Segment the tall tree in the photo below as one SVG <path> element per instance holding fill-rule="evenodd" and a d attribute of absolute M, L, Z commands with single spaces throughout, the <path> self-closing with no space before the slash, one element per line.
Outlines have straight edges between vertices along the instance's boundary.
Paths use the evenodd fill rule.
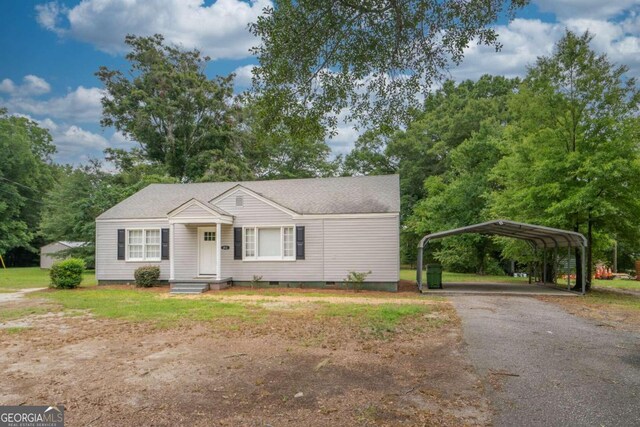
<path fill-rule="evenodd" d="M 317 177 L 337 174 L 339 159 L 331 159 L 331 150 L 325 139 L 327 133 L 318 117 L 294 117 L 283 115 L 274 115 L 270 107 L 274 103 L 281 102 L 276 99 L 260 94 L 249 92 L 242 95 L 243 105 L 246 119 L 245 123 L 252 139 L 247 149 L 247 157 L 252 170 L 258 178 L 265 179 Z"/>
<path fill-rule="evenodd" d="M 478 81 L 467 80 L 457 84 L 450 80 L 445 82 L 442 87 L 427 96 L 422 109 L 412 112 L 414 118 L 404 130 L 393 132 L 383 126 L 378 133 L 367 132 L 356 143 L 355 150 L 345 158 L 345 167 L 371 173 L 388 172 L 396 172 L 400 174 L 400 183 L 402 211 L 401 218 L 404 225 L 411 214 L 415 203 L 428 196 L 424 184 L 427 177 L 441 175 L 448 170 L 450 153 L 463 142 L 479 131 L 483 122 L 489 120 L 496 126 L 504 126 L 509 122 L 508 99 L 519 84 L 519 80 L 496 76 L 483 75 Z M 411 227 L 402 227 L 403 262 L 412 262 L 415 258 L 415 247 L 419 238 L 417 230 Z"/>
<path fill-rule="evenodd" d="M 252 50 L 261 65 L 254 69 L 255 87 L 274 117 L 284 116 L 321 118 L 329 128 L 335 128 L 338 115 L 348 110 L 347 118 L 359 120 L 365 127 L 405 123 L 410 109 L 419 107 L 420 94 L 426 96 L 435 81 L 440 79 L 449 64 L 458 64 L 463 58 L 464 49 L 472 42 L 500 48 L 497 33 L 490 25 L 500 17 L 512 18 L 515 10 L 527 4 L 528 0 L 480 0 L 454 1 L 411 0 L 401 2 L 389 0 L 304 0 L 298 1 L 276 0 L 250 28 L 260 39 L 260 44 Z"/>
<path fill-rule="evenodd" d="M 95 241 L 95 220 L 98 215 L 151 183 L 162 182 L 177 182 L 173 178 L 154 174 L 153 168 L 146 164 L 130 165 L 122 166 L 117 173 L 108 173 L 104 171 L 100 162 L 93 160 L 88 164 L 77 168 L 65 167 L 58 179 L 56 184 L 46 196 L 40 226 L 43 234 L 49 241 L 62 240 L 82 241 L 89 243 L 85 246 L 73 249 L 63 254 L 83 257 L 89 265 L 94 265 Z"/>
<path fill-rule="evenodd" d="M 488 220 L 488 197 L 493 189 L 490 179 L 490 173 L 502 156 L 501 141 L 502 126 L 498 123 L 489 120 L 484 122 L 480 130 L 450 152 L 450 165 L 444 174 L 427 178 L 424 185 L 427 196 L 417 203 L 407 224 L 416 235 L 421 236 L 432 232 L 465 226 Z M 434 256 L 447 270 L 480 274 L 495 273 L 500 271 L 497 264 L 496 254 L 498 249 L 491 238 L 475 234 L 469 234 L 447 238 L 438 243 Z"/>
<path fill-rule="evenodd" d="M 169 174 L 183 181 L 193 181 L 212 171 L 216 179 L 241 179 L 251 177 L 243 153 L 244 134 L 239 130 L 238 117 L 238 106 L 234 99 L 232 82 L 234 75 L 210 79 L 203 73 L 209 59 L 197 50 L 186 51 L 177 47 L 166 45 L 162 36 L 139 37 L 128 35 L 125 42 L 132 50 L 125 56 L 132 66 L 128 74 L 102 66 L 96 74 L 105 86 L 105 95 L 102 99 L 103 115 L 101 122 L 102 126 L 113 126 L 131 139 L 139 142 L 142 152 L 149 160 L 165 165 Z M 221 161 L 233 166 L 225 169 L 218 168 Z"/>
<path fill-rule="evenodd" d="M 51 137 L 47 130 L 40 127 L 34 122 L 26 118 L 7 115 L 7 110 L 0 108 L 0 186 L 0 255 L 5 254 L 11 249 L 20 247 L 32 250 L 31 243 L 37 234 L 43 196 L 53 181 L 53 171 L 51 157 L 55 150 Z"/>
<path fill-rule="evenodd" d="M 640 96 L 635 80 L 626 76 L 627 67 L 612 64 L 605 55 L 598 55 L 589 46 L 592 37 L 588 32 L 580 35 L 567 31 L 551 56 L 539 58 L 530 70 L 519 91 L 513 98 L 510 107 L 515 119 L 507 134 L 506 154 L 495 169 L 495 181 L 499 188 L 494 195 L 492 209 L 495 215 L 580 231 L 586 234 L 588 242 L 587 271 L 587 283 L 589 287 L 593 262 L 592 255 L 598 233 L 613 233 L 621 239 L 631 241 L 638 238 L 638 213 L 640 209 L 640 156 L 638 142 L 640 135 Z"/>

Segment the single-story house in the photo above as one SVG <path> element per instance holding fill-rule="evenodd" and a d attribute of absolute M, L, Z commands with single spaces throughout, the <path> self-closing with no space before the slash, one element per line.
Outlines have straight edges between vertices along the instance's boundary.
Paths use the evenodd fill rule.
<path fill-rule="evenodd" d="M 84 246 L 87 242 L 61 241 L 56 241 L 43 246 L 40 249 L 40 268 L 45 269 L 50 269 L 54 262 L 58 261 L 61 259 L 53 255 L 59 252 L 70 249 Z"/>
<path fill-rule="evenodd" d="M 160 280 L 170 282 L 174 292 L 200 291 L 229 284 L 244 286 L 340 287 L 350 271 L 370 272 L 362 288 L 396 291 L 399 278 L 399 222 L 400 200 L 398 175 L 377 176 L 294 179 L 263 181 L 194 183 L 188 184 L 152 184 L 101 214 L 96 220 L 96 276 L 99 284 L 134 282 L 134 270 L 143 265 L 155 265 L 160 267 Z"/>

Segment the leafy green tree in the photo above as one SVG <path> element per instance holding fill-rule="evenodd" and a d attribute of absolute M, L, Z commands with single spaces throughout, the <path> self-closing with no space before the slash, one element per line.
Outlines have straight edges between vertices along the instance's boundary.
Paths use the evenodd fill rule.
<path fill-rule="evenodd" d="M 336 175 L 339 164 L 339 159 L 331 160 L 331 150 L 325 141 L 326 131 L 318 119 L 310 117 L 297 117 L 275 116 L 269 106 L 274 100 L 255 94 L 245 94 L 244 101 L 246 117 L 246 124 L 251 137 L 251 143 L 247 144 L 246 156 L 251 169 L 258 178 L 265 179 L 292 178 L 301 178 Z"/>
<path fill-rule="evenodd" d="M 347 155 L 344 160 L 342 167 L 342 175 L 380 175 L 396 173 L 398 168 L 393 158 L 391 158 L 385 153 L 389 138 L 388 132 L 377 130 L 368 130 L 361 135 L 357 140 L 353 149 Z"/>
<path fill-rule="evenodd" d="M 626 76 L 627 67 L 612 64 L 605 55 L 598 55 L 589 46 L 592 37 L 588 32 L 580 35 L 567 31 L 551 56 L 539 58 L 532 68 L 510 104 L 510 109 L 515 118 L 506 133 L 505 155 L 494 170 L 494 180 L 497 186 L 492 202 L 492 213 L 497 216 L 575 230 L 585 233 L 589 244 L 587 262 L 587 282 L 589 286 L 593 261 L 593 249 L 598 246 L 597 235 L 616 235 L 620 240 L 633 241 L 639 237 L 638 217 L 640 210 L 640 162 L 638 142 L 640 135 L 640 122 L 638 116 L 640 105 L 640 96 L 635 80 Z"/>
<path fill-rule="evenodd" d="M 166 45 L 162 36 L 139 37 L 128 35 L 125 41 L 132 51 L 125 56 L 131 65 L 129 74 L 102 66 L 95 75 L 105 84 L 106 93 L 102 99 L 103 111 L 102 126 L 113 126 L 131 139 L 139 142 L 142 154 L 150 161 L 165 165 L 168 173 L 182 181 L 194 181 L 211 172 L 216 179 L 241 179 L 250 177 L 243 151 L 244 136 L 239 123 L 239 107 L 233 95 L 233 75 L 210 79 L 203 73 L 209 59 L 197 50 L 186 51 L 174 46 Z M 230 167 L 220 169 L 220 163 L 229 163 Z"/>
<path fill-rule="evenodd" d="M 49 241 L 62 240 L 82 241 L 89 243 L 85 246 L 65 251 L 60 255 L 82 257 L 89 266 L 94 266 L 95 240 L 95 220 L 98 215 L 151 183 L 162 182 L 174 183 L 177 179 L 155 174 L 144 166 L 137 168 L 132 166 L 114 174 L 105 172 L 100 162 L 93 160 L 87 165 L 76 168 L 66 167 L 55 185 L 46 197 L 40 226 L 43 234 Z"/>
<path fill-rule="evenodd" d="M 5 109 L 0 109 L 0 188 L 0 255 L 5 254 L 11 249 L 20 247 L 35 251 L 31 244 L 37 233 L 43 195 L 53 182 L 53 170 L 51 157 L 55 150 L 51 137 L 47 130 L 40 127 L 33 121 L 23 117 L 10 116 Z"/>
<path fill-rule="evenodd" d="M 431 176 L 443 174 L 449 168 L 449 154 L 464 141 L 480 130 L 481 124 L 487 119 L 498 125 L 504 125 L 509 122 L 508 99 L 519 84 L 519 80 L 495 76 L 484 75 L 477 81 L 466 80 L 458 84 L 452 81 L 446 81 L 442 88 L 428 95 L 425 101 L 423 111 L 403 132 L 399 132 L 392 136 L 387 146 L 386 153 L 397 165 L 401 180 L 401 192 L 403 200 L 403 209 L 406 214 L 410 213 L 414 203 L 426 196 L 423 184 L 425 179 Z"/>
<path fill-rule="evenodd" d="M 402 2 L 382 0 L 304 0 L 300 1 L 276 0 L 250 28 L 261 41 L 253 50 L 260 63 L 254 70 L 254 85 L 274 117 L 311 117 L 313 121 L 320 118 L 329 129 L 334 129 L 339 115 L 346 107 L 351 112 L 348 116 L 374 128 L 380 125 L 394 125 L 406 123 L 410 109 L 419 107 L 419 96 L 428 94 L 434 82 L 439 81 L 448 65 L 457 64 L 463 59 L 464 49 L 473 41 L 499 49 L 500 45 L 495 29 L 490 26 L 499 17 L 512 18 L 515 10 L 527 4 L 527 0 L 476 0 L 435 2 L 431 0 L 411 0 Z"/>
<path fill-rule="evenodd" d="M 502 156 L 501 143 L 502 127 L 498 123 L 486 121 L 480 130 L 455 148 L 450 154 L 449 167 L 445 173 L 427 178 L 424 185 L 427 196 L 416 204 L 407 224 L 417 236 L 421 236 L 432 232 L 465 226 L 488 220 L 487 199 L 492 190 L 490 179 L 490 173 Z M 475 234 L 450 237 L 434 244 L 434 257 L 448 270 L 462 272 L 472 272 L 480 274 L 500 273 L 495 255 L 498 249 L 491 238 Z"/>
<path fill-rule="evenodd" d="M 446 81 L 442 87 L 427 96 L 422 110 L 413 112 L 414 118 L 404 130 L 393 132 L 383 126 L 379 132 L 366 132 L 356 143 L 355 150 L 345 158 L 345 167 L 348 171 L 368 173 L 400 173 L 401 209 L 401 219 L 404 225 L 407 221 L 416 203 L 428 196 L 424 184 L 427 178 L 444 174 L 449 169 L 449 157 L 451 152 L 480 129 L 483 122 L 488 120 L 496 126 L 505 126 L 509 121 L 508 100 L 519 84 L 519 80 L 486 75 L 475 81 L 468 80 L 457 84 L 452 81 Z M 416 228 L 403 226 L 401 233 L 402 249 L 402 258 L 404 262 L 413 262 L 416 253 L 415 248 L 420 237 Z"/>

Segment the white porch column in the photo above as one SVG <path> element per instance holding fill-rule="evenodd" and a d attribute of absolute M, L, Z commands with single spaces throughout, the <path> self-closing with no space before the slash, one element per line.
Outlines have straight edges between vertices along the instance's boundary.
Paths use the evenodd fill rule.
<path fill-rule="evenodd" d="M 174 280 L 175 279 L 174 268 L 174 240 L 175 236 L 174 227 L 175 227 L 174 223 L 170 223 L 170 229 L 169 248 L 170 254 L 169 252 L 170 264 L 170 280 Z"/>
<path fill-rule="evenodd" d="M 221 240 L 222 236 L 221 231 L 221 223 L 219 222 L 217 223 L 216 224 L 216 269 L 217 277 L 218 279 L 222 278 L 221 265 Z"/>

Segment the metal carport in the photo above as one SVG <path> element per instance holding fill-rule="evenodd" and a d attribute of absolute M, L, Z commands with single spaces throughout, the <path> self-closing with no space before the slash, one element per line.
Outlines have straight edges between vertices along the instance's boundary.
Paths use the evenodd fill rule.
<path fill-rule="evenodd" d="M 581 233 L 542 226 L 522 223 L 506 220 L 493 220 L 487 222 L 429 234 L 423 237 L 418 245 L 417 269 L 416 273 L 418 288 L 422 293 L 422 274 L 424 250 L 430 241 L 456 235 L 468 233 L 475 233 L 485 235 L 494 235 L 518 239 L 526 241 L 535 249 L 544 249 L 544 270 L 543 277 L 546 278 L 546 249 L 552 249 L 567 248 L 570 252 L 572 247 L 581 249 L 582 283 L 582 295 L 586 289 L 586 256 L 587 240 Z"/>

